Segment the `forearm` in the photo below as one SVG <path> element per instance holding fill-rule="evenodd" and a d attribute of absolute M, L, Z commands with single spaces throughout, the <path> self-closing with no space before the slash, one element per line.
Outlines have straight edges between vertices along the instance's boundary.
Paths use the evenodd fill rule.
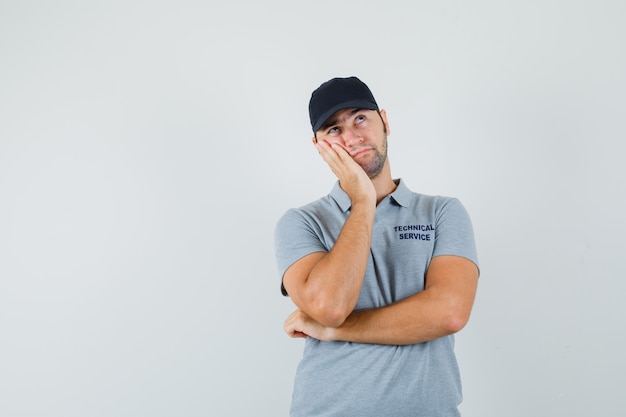
<path fill-rule="evenodd" d="M 458 331 L 463 324 L 462 320 L 451 316 L 446 319 L 435 305 L 428 306 L 431 302 L 427 300 L 424 293 L 420 293 L 390 306 L 377 309 L 356 311 L 350 314 L 342 324 L 336 327 L 328 326 L 319 322 L 301 310 L 297 310 L 287 318 L 284 328 L 287 334 L 293 337 L 305 337 L 310 336 L 323 341 L 342 341 L 375 344 L 404 345 L 420 343 L 435 339 Z"/>
<path fill-rule="evenodd" d="M 393 344 L 413 344 L 431 340 L 457 332 L 463 328 L 469 319 L 475 297 L 478 280 L 478 269 L 472 262 L 464 258 L 449 256 L 441 256 L 433 259 L 430 266 L 425 290 L 388 306 L 377 309 L 355 311 L 339 326 L 328 330 L 329 339 L 366 343 Z"/>
<path fill-rule="evenodd" d="M 353 310 L 358 300 L 367 266 L 370 250 L 373 223 L 375 212 L 375 205 L 356 203 L 353 207 L 332 249 L 314 265 L 302 286 L 301 293 L 305 304 L 301 308 L 316 319 L 320 318 L 327 324 L 335 326 L 341 324 Z"/>
<path fill-rule="evenodd" d="M 327 252 L 319 252 L 306 256 L 292 265 L 283 276 L 283 284 L 297 306 L 308 315 L 321 324 L 332 327 L 338 327 L 354 309 L 359 297 L 369 258 L 372 233 L 376 207 L 376 188 L 362 167 L 355 162 L 345 148 L 336 143 L 315 140 L 315 146 L 324 160 L 339 180 L 339 185 L 351 200 L 351 210 L 332 248 Z"/>
<path fill-rule="evenodd" d="M 342 325 L 333 329 L 329 329 L 329 339 L 363 343 L 402 345 L 421 343 L 454 333 L 462 328 L 466 324 L 452 313 L 446 315 L 446 309 L 441 303 L 434 300 L 426 293 L 420 293 L 392 305 L 377 309 L 356 311 L 349 315 Z"/>

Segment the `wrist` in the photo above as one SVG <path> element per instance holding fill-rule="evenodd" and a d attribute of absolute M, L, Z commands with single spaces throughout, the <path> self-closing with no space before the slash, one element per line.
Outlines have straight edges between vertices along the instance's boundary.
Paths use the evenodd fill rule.
<path fill-rule="evenodd" d="M 366 210 L 370 210 L 375 211 L 376 205 L 376 199 L 374 195 L 374 197 L 366 196 L 359 196 L 359 197 L 351 198 L 352 212 L 356 209 Z"/>
<path fill-rule="evenodd" d="M 326 327 L 324 333 L 324 341 L 334 341 L 338 340 L 337 335 L 337 328 L 330 327 Z"/>

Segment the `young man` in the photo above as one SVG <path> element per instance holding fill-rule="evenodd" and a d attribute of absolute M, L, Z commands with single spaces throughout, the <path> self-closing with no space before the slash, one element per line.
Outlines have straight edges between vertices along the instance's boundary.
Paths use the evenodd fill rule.
<path fill-rule="evenodd" d="M 276 255 L 284 294 L 291 297 L 298 309 L 285 320 L 284 329 L 289 336 L 306 338 L 304 354 L 298 367 L 292 399 L 291 416 L 360 416 L 428 416 L 459 416 L 458 405 L 462 400 L 460 377 L 454 353 L 454 334 L 463 328 L 469 319 L 475 295 L 479 272 L 471 222 L 461 203 L 454 198 L 429 196 L 411 192 L 401 179 L 392 179 L 387 152 L 387 139 L 390 129 L 385 110 L 380 110 L 369 88 L 356 77 L 330 79 L 313 92 L 309 104 L 314 146 L 339 180 L 329 195 L 302 207 L 287 211 L 276 225 Z"/>

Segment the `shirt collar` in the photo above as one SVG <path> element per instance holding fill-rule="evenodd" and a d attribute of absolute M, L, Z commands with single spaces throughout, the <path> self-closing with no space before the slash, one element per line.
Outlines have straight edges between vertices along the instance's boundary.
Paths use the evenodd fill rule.
<path fill-rule="evenodd" d="M 349 197 L 345 192 L 340 186 L 338 181 L 336 181 L 334 186 L 329 195 L 333 198 L 344 213 L 350 209 L 351 205 L 351 201 Z"/>
<path fill-rule="evenodd" d="M 399 205 L 403 207 L 409 207 L 410 205 L 413 193 L 406 185 L 402 179 L 398 179 L 393 181 L 396 182 L 397 186 L 396 190 L 390 194 L 390 198 L 394 201 Z"/>
<path fill-rule="evenodd" d="M 393 180 L 397 185 L 396 189 L 389 195 L 390 199 L 402 207 L 409 207 L 412 193 L 401 179 Z M 338 180 L 329 194 L 336 202 L 343 212 L 345 212 L 349 210 L 351 206 L 351 200 L 347 194 L 340 186 Z"/>

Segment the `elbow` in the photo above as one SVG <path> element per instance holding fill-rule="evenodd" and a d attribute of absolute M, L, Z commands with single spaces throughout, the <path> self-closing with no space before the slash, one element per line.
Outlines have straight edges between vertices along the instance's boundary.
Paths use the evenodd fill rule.
<path fill-rule="evenodd" d="M 344 300 L 336 296 L 336 294 L 318 289 L 310 288 L 307 294 L 305 304 L 307 308 L 303 310 L 313 319 L 324 327 L 332 328 L 336 328 L 341 326 L 352 312 L 355 307 Z"/>
<path fill-rule="evenodd" d="M 444 333 L 449 334 L 453 334 L 462 330 L 467 324 L 469 320 L 472 308 L 472 303 L 468 303 L 465 298 L 453 297 L 449 297 L 446 299 L 442 300 L 440 314 L 441 321 L 439 322 Z"/>
<path fill-rule="evenodd" d="M 311 317 L 323 326 L 331 328 L 338 328 L 343 324 L 351 312 L 346 309 L 336 305 L 327 303 L 319 300 L 314 306 L 311 312 Z"/>
<path fill-rule="evenodd" d="M 445 324 L 445 328 L 447 333 L 452 334 L 456 333 L 463 329 L 467 323 L 467 319 L 464 318 L 460 316 L 456 316 L 449 318 Z"/>
<path fill-rule="evenodd" d="M 443 323 L 443 327 L 445 332 L 449 334 L 453 334 L 458 332 L 465 327 L 469 320 L 469 314 L 465 312 L 459 311 L 453 311 L 448 314 Z"/>
<path fill-rule="evenodd" d="M 325 327 L 327 328 L 331 328 L 335 329 L 339 327 L 345 322 L 345 318 L 338 317 L 332 316 L 328 316 L 330 317 L 321 317 L 319 323 Z"/>
<path fill-rule="evenodd" d="M 319 311 L 314 318 L 317 321 L 322 325 L 329 328 L 338 328 L 344 323 L 348 316 L 348 314 L 346 314 L 342 311 L 338 309 L 324 309 L 326 310 Z"/>

